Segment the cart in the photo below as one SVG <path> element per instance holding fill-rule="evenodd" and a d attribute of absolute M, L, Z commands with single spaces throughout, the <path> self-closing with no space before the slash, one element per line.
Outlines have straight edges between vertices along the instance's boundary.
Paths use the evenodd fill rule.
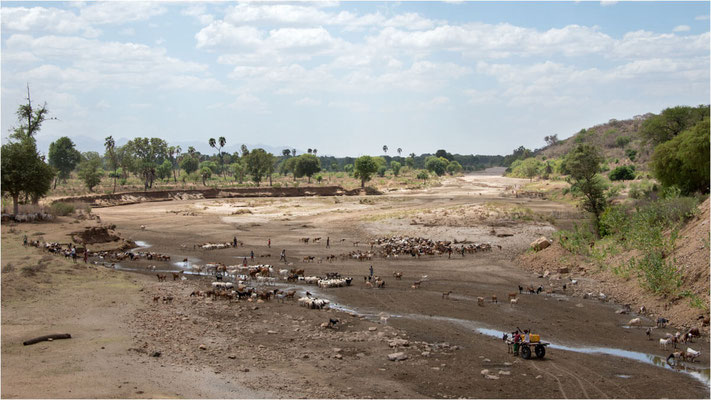
<path fill-rule="evenodd" d="M 522 358 L 527 360 L 531 358 L 532 352 L 535 352 L 536 357 L 540 359 L 544 358 L 546 352 L 546 348 L 550 343 L 538 341 L 534 342 L 519 342 L 519 352 Z"/>

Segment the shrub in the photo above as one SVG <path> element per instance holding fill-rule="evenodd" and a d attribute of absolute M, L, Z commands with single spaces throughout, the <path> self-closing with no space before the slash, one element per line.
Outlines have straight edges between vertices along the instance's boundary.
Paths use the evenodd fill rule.
<path fill-rule="evenodd" d="M 630 143 L 631 139 L 629 136 L 620 136 L 616 138 L 615 142 L 615 146 L 618 147 L 623 148 L 628 144 Z"/>
<path fill-rule="evenodd" d="M 624 180 L 631 180 L 635 179 L 635 169 L 634 165 L 628 165 L 624 166 L 619 166 L 609 173 L 609 178 L 611 181 Z"/>
<path fill-rule="evenodd" d="M 637 154 L 637 150 L 631 149 L 627 149 L 625 152 L 626 156 L 632 161 L 634 162 Z"/>
<path fill-rule="evenodd" d="M 51 213 L 56 216 L 64 216 L 72 214 L 75 212 L 75 206 L 72 204 L 61 202 L 56 202 L 51 205 Z"/>
<path fill-rule="evenodd" d="M 599 230 L 601 237 L 619 234 L 623 232 L 627 229 L 628 217 L 623 206 L 611 206 L 606 208 L 604 212 L 601 214 L 599 224 Z"/>
<path fill-rule="evenodd" d="M 566 230 L 562 230 L 554 233 L 554 237 L 556 238 L 563 248 L 573 253 L 584 255 L 589 255 L 590 243 L 594 243 L 594 234 L 589 228 L 583 225 L 575 224 L 573 230 L 570 231 Z"/>

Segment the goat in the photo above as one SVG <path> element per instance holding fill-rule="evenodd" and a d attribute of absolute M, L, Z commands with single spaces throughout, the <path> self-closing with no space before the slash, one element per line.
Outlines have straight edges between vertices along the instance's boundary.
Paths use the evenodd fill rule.
<path fill-rule="evenodd" d="M 509 293 L 508 296 L 509 299 L 513 299 L 517 298 L 517 293 L 513 292 L 515 293 Z"/>
<path fill-rule="evenodd" d="M 664 328 L 669 321 L 668 319 L 662 317 L 658 317 L 656 323 L 657 321 L 657 327 L 662 328 Z"/>
<path fill-rule="evenodd" d="M 396 280 L 401 280 L 403 275 L 402 272 L 393 272 L 393 275 Z"/>
<path fill-rule="evenodd" d="M 179 271 L 181 272 L 172 272 L 173 279 L 174 281 L 180 279 L 180 278 L 183 273 L 183 271 Z"/>
<path fill-rule="evenodd" d="M 307 237 L 305 238 L 301 238 L 300 241 L 304 242 L 305 244 L 309 244 L 308 243 L 310 239 Z"/>
<path fill-rule="evenodd" d="M 641 318 L 637 317 L 638 318 L 631 319 L 628 323 L 629 326 L 637 326 L 641 325 L 642 321 Z"/>
<path fill-rule="evenodd" d="M 688 336 L 690 342 L 693 337 L 700 337 L 700 330 L 697 328 L 691 328 L 687 333 L 686 335 Z"/>
<path fill-rule="evenodd" d="M 450 290 L 446 292 L 443 292 L 442 297 L 443 299 L 447 298 L 448 299 L 450 294 L 453 292 Z"/>
<path fill-rule="evenodd" d="M 163 302 L 167 304 L 168 304 L 172 303 L 173 299 L 173 297 L 172 295 L 168 295 L 168 296 L 163 297 Z"/>
<path fill-rule="evenodd" d="M 153 302 L 156 303 L 158 303 L 159 299 L 160 301 L 161 296 L 159 295 L 155 295 L 153 298 Z"/>
<path fill-rule="evenodd" d="M 496 295 L 492 295 L 491 298 L 492 303 L 498 303 L 498 299 Z"/>
<path fill-rule="evenodd" d="M 672 343 L 672 339 L 669 338 L 665 339 L 661 338 L 660 337 L 659 342 L 660 347 L 666 350 L 668 345 Z"/>
<path fill-rule="evenodd" d="M 146 226 L 145 225 L 141 225 L 140 228 L 142 230 L 146 230 Z"/>
<path fill-rule="evenodd" d="M 335 329 L 337 324 L 340 322 L 339 319 L 337 319 L 329 318 L 329 322 L 328 323 L 327 328 Z"/>
<path fill-rule="evenodd" d="M 375 283 L 377 288 L 383 288 L 385 285 L 385 281 L 380 279 L 379 279 L 375 281 Z"/>
<path fill-rule="evenodd" d="M 164 282 L 166 280 L 167 276 L 163 274 L 156 274 L 157 277 L 159 282 Z"/>
<path fill-rule="evenodd" d="M 543 291 L 543 287 L 541 286 L 539 286 L 536 290 L 535 294 L 536 292 L 536 294 L 540 294 L 541 291 Z"/>
<path fill-rule="evenodd" d="M 696 351 L 688 347 L 684 354 L 685 358 L 691 360 L 692 362 L 696 361 L 694 360 L 699 357 L 701 353 L 700 351 Z"/>
<path fill-rule="evenodd" d="M 482 297 L 477 297 L 477 304 L 480 306 L 484 306 L 484 298 Z"/>
<path fill-rule="evenodd" d="M 419 280 L 413 283 L 412 288 L 415 289 L 419 288 L 422 282 L 423 281 Z"/>
<path fill-rule="evenodd" d="M 510 302 L 511 305 L 519 303 L 518 302 L 518 298 L 512 298 L 511 297 Z"/>

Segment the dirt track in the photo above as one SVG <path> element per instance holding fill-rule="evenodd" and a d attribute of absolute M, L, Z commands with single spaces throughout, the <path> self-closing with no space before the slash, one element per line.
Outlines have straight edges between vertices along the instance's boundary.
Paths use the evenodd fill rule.
<path fill-rule="evenodd" d="M 58 289 L 32 304 L 6 296 L 6 286 L 22 281 L 3 278 L 3 397 L 323 397 L 648 398 L 708 398 L 708 368 L 701 379 L 658 366 L 669 352 L 659 349 L 657 340 L 647 341 L 644 329 L 624 327 L 635 314 L 617 315 L 618 305 L 569 295 L 576 289 L 571 283 L 563 293 L 562 281 L 550 283 L 516 267 L 511 260 L 536 238 L 554 231 L 545 217 L 573 215 L 575 210 L 540 199 L 514 198 L 511 192 L 523 181 L 488 175 L 447 180 L 442 186 L 424 191 L 398 191 L 382 196 L 269 199 L 215 199 L 136 204 L 95 210 L 104 223 L 116 224 L 122 236 L 149 243 L 152 251 L 172 254 L 174 262 L 189 256 L 193 263 L 219 262 L 235 266 L 253 250 L 259 263 L 287 268 L 277 260 L 283 248 L 294 267 L 304 267 L 307 275 L 323 275 L 331 270 L 356 279 L 351 287 L 318 290 L 314 285 L 286 285 L 330 299 L 336 305 L 330 311 L 308 310 L 290 301 L 265 303 L 214 301 L 188 296 L 194 289 L 208 289 L 208 277 L 158 283 L 152 273 L 140 275 L 91 267 L 74 273 L 95 275 L 97 286 L 81 284 L 79 289 Z M 371 262 L 337 258 L 333 263 L 302 262 L 304 256 L 319 258 L 367 249 L 369 239 L 392 235 L 419 236 L 439 240 L 486 242 L 503 247 L 490 252 L 448 256 L 376 258 Z M 504 343 L 479 328 L 509 332 L 517 327 L 539 333 L 544 340 L 579 350 L 598 346 L 660 356 L 643 362 L 627 358 L 550 348 L 544 360 L 524 360 L 507 355 Z M 16 341 L 42 329 L 80 332 L 74 339 L 23 347 Z M 552 288 L 557 294 L 522 294 L 517 305 L 508 304 L 507 293 L 518 292 L 517 285 Z M 245 245 L 236 249 L 204 251 L 193 249 L 194 244 L 229 241 L 235 236 Z M 384 289 L 369 289 L 362 283 L 370 265 L 387 282 Z M 143 272 L 153 264 L 157 271 L 179 269 L 171 263 L 140 261 L 121 266 Z M 702 359 L 690 366 L 709 366 L 709 345 L 707 336 L 689 346 L 702 351 Z M 13 364 L 23 359 L 23 371 L 39 368 L 45 378 L 32 384 Z M 340 319 L 337 330 L 319 328 L 331 318 Z M 408 360 L 391 362 L 388 353 L 406 352 Z M 70 376 L 80 376 L 73 393 L 66 393 Z M 322 237 L 321 244 L 302 244 L 301 237 Z M 152 298 L 173 295 L 170 305 Z M 46 318 L 59 318 L 63 323 L 46 326 Z M 101 336 L 111 343 L 98 351 Z M 395 271 L 404 272 L 402 281 L 392 278 Z M 107 376 L 102 374 L 108 364 L 116 368 Z M 480 372 L 485 369 L 499 379 L 489 379 Z M 414 280 L 424 281 L 419 289 L 410 288 Z M 487 298 L 483 306 L 477 306 L 477 297 Z M 41 309 L 40 315 L 26 314 L 28 310 Z M 69 304 L 83 305 L 66 313 Z M 451 291 L 450 299 L 442 299 L 442 292 Z M 112 281 L 108 291 L 100 285 Z M 652 333 L 658 340 L 663 330 Z M 500 302 L 490 302 L 492 293 Z M 328 236 L 332 247 L 324 247 Z"/>

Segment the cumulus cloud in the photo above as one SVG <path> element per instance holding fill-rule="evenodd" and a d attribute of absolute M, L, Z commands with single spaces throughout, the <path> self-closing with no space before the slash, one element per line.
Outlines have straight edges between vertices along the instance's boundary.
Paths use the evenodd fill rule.
<path fill-rule="evenodd" d="M 674 28 L 673 27 L 673 32 L 686 32 L 691 30 L 690 26 L 686 25 L 679 25 Z"/>

